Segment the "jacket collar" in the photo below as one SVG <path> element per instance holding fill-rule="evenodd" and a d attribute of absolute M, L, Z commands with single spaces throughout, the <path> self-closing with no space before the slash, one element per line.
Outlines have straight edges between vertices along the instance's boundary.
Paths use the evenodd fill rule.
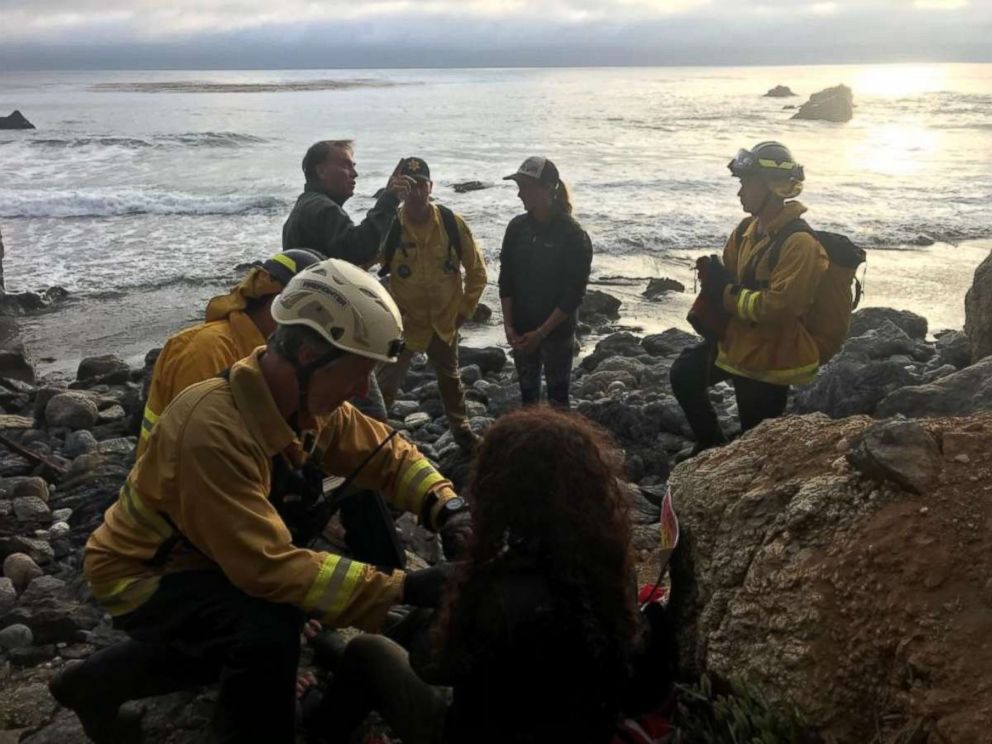
<path fill-rule="evenodd" d="M 235 403 L 253 437 L 264 447 L 266 454 L 270 457 L 282 452 L 293 445 L 300 446 L 297 434 L 283 417 L 276 404 L 259 364 L 259 359 L 265 348 L 261 347 L 256 349 L 246 358 L 232 366 L 230 376 L 230 386 Z"/>
<path fill-rule="evenodd" d="M 332 195 L 324 190 L 324 188 L 319 183 L 309 180 L 305 183 L 304 192 L 317 193 L 324 195 L 339 206 L 342 207 L 346 199 L 341 199 Z"/>

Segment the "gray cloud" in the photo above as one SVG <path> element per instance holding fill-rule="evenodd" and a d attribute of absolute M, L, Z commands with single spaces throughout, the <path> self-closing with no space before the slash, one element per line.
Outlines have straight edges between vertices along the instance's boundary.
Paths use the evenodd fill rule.
<path fill-rule="evenodd" d="M 992 4 L 965 0 L 765 0 L 748 4 L 733 0 L 530 0 L 421 0 L 368 0 L 362 2 L 287 0 L 173 0 L 169 5 L 149 0 L 47 0 L 39 12 L 37 0 L 0 0 L 0 65 L 7 68 L 122 67 L 220 68 L 672 64 L 788 64 L 917 60 L 991 61 Z"/>

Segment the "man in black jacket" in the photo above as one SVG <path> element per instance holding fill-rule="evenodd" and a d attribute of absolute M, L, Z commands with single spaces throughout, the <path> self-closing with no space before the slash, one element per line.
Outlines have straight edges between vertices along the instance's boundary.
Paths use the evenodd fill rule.
<path fill-rule="evenodd" d="M 360 225 L 356 226 L 343 208 L 344 203 L 353 195 L 358 174 L 355 163 L 352 142 L 323 140 L 311 145 L 303 159 L 302 166 L 306 179 L 305 187 L 283 227 L 283 248 L 310 248 L 329 258 L 339 258 L 361 266 L 368 266 L 375 263 L 380 245 L 395 218 L 396 210 L 413 186 L 413 179 L 394 172 L 381 195 Z"/>

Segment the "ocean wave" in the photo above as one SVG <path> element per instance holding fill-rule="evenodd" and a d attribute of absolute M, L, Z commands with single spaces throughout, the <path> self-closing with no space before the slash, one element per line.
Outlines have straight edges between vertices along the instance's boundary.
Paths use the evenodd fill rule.
<path fill-rule="evenodd" d="M 0 218 L 44 218 L 105 217 L 135 215 L 231 215 L 273 211 L 285 208 L 286 202 L 273 196 L 239 194 L 217 195 L 202 195 L 163 191 L 139 191 L 123 189 L 79 190 L 0 190 Z"/>
<path fill-rule="evenodd" d="M 85 147 L 116 147 L 128 149 L 142 149 L 179 147 L 234 148 L 268 142 L 265 138 L 233 132 L 208 132 L 171 133 L 142 137 L 103 136 L 97 135 L 87 136 L 4 139 L 0 140 L 0 146 L 15 144 L 19 144 L 42 149 L 63 149 Z"/>

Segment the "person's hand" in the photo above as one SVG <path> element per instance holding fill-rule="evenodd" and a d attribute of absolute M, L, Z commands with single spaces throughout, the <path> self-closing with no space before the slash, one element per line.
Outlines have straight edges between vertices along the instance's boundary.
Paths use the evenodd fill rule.
<path fill-rule="evenodd" d="M 316 678 L 310 671 L 298 673 L 296 681 L 296 695 L 297 699 L 301 699 L 307 691 L 309 689 L 317 684 Z"/>
<path fill-rule="evenodd" d="M 306 621 L 301 632 L 301 645 L 305 645 L 322 631 L 322 626 L 319 620 L 314 619 L 310 619 Z"/>
<path fill-rule="evenodd" d="M 469 511 L 463 511 L 452 515 L 447 519 L 439 530 L 444 556 L 449 560 L 458 560 L 466 554 L 473 532 L 471 517 Z"/>
<path fill-rule="evenodd" d="M 511 347 L 512 348 L 517 349 L 521 338 L 510 325 L 505 325 L 504 328 L 507 340 Z"/>
<path fill-rule="evenodd" d="M 516 348 L 521 351 L 528 354 L 536 353 L 544 339 L 537 330 L 525 333 L 520 337 Z"/>
<path fill-rule="evenodd" d="M 401 201 L 405 200 L 414 186 L 414 179 L 409 176 L 400 175 L 400 171 L 405 160 L 401 158 L 394 171 L 387 182 L 386 191 L 393 194 Z"/>
<path fill-rule="evenodd" d="M 413 605 L 418 607 L 437 608 L 440 604 L 445 584 L 454 574 L 456 570 L 456 563 L 440 563 L 434 566 L 407 572 L 405 576 L 403 590 L 403 603 Z"/>

